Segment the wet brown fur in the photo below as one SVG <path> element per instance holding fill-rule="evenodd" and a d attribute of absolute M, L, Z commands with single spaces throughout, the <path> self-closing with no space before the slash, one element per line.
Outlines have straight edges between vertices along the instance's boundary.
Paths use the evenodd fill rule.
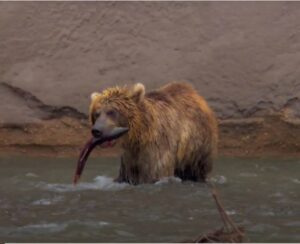
<path fill-rule="evenodd" d="M 141 84 L 133 88 L 121 87 L 110 88 L 101 93 L 94 95 L 90 107 L 90 117 L 98 109 L 109 106 L 118 110 L 125 120 L 116 122 L 116 126 L 128 126 L 129 130 L 128 134 L 120 138 L 124 152 L 121 158 L 121 165 L 118 180 L 120 182 L 128 182 L 134 184 L 154 182 L 164 177 L 175 176 L 179 177 L 184 180 L 205 181 L 208 174 L 212 170 L 213 158 L 216 154 L 218 135 L 217 122 L 213 112 L 202 97 L 198 95 L 194 88 L 189 83 L 170 83 L 157 90 L 144 94 L 143 87 Z"/>

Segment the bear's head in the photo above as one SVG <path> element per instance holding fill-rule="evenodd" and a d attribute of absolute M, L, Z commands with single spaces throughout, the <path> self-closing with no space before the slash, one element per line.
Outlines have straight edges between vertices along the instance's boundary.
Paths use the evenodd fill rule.
<path fill-rule="evenodd" d="M 142 123 L 140 108 L 143 107 L 143 103 L 145 92 L 145 86 L 139 83 L 130 88 L 125 87 L 121 88 L 119 87 L 109 88 L 100 93 L 96 92 L 91 94 L 91 100 L 89 116 L 92 126 L 91 132 L 93 136 L 85 145 L 80 154 L 73 182 L 75 184 L 77 183 L 82 173 L 89 155 L 95 146 L 100 145 L 103 147 L 114 146 L 116 140 L 122 140 L 128 132 L 128 142 L 133 142 L 135 138 L 138 138 L 136 131 Z M 127 140 L 123 141 L 122 145 L 125 145 Z"/>
<path fill-rule="evenodd" d="M 143 101 L 145 94 L 145 89 L 144 84 L 138 83 L 131 87 L 117 87 L 109 88 L 101 92 L 102 93 L 95 92 L 91 94 L 91 102 L 89 112 L 89 116 L 92 126 L 91 130 L 92 134 L 96 139 L 104 135 L 118 134 L 118 132 L 123 132 L 123 130 L 129 130 L 129 135 L 133 128 L 136 128 L 137 124 L 139 124 L 140 117 L 139 108 Z M 117 140 L 110 140 L 106 142 L 101 146 L 113 146 Z M 125 133 L 120 133 L 120 136 L 124 134 Z M 118 138 L 118 135 L 114 136 L 114 137 Z"/>

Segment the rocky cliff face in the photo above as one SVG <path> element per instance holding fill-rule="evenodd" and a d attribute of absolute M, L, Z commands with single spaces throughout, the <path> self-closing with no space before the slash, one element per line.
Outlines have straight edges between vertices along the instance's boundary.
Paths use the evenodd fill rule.
<path fill-rule="evenodd" d="M 114 85 L 131 84 L 135 82 L 143 82 L 147 89 L 154 89 L 169 81 L 182 80 L 191 82 L 215 110 L 220 120 L 259 117 L 282 113 L 291 120 L 300 116 L 300 3 L 296 2 L 105 2 L 0 2 L 0 93 L 2 100 L 0 107 L 0 124 L 21 123 L 35 123 L 46 119 L 69 115 L 78 118 L 85 118 L 89 102 L 90 93 Z"/>
<path fill-rule="evenodd" d="M 300 116 L 300 2 L 189 2 L 85 2 L 57 2 L 41 3 L 1 2 L 0 7 L 0 81 L 4 83 L 0 87 L 0 94 L 5 103 L 0 105 L 1 120 L 22 119 L 26 121 L 38 118 L 42 112 L 32 107 L 21 93 L 16 93 L 15 88 L 33 96 L 46 105 L 59 107 L 66 106 L 86 114 L 90 93 L 112 85 L 139 82 L 145 83 L 148 89 L 155 88 L 166 82 L 174 80 L 185 80 L 191 82 L 209 102 L 220 118 L 238 118 L 264 115 L 283 110 L 288 110 L 290 116 Z"/>

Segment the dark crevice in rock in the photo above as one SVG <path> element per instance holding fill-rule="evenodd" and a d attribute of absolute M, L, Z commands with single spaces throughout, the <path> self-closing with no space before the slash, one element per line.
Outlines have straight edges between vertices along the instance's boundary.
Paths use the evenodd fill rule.
<path fill-rule="evenodd" d="M 1 123 L 0 125 L 0 129 L 6 129 L 17 130 L 24 131 L 24 128 L 29 124 L 23 123 Z"/>
<path fill-rule="evenodd" d="M 300 104 L 300 100 L 299 97 L 293 97 L 289 99 L 288 99 L 285 104 L 284 107 L 284 108 L 296 106 L 296 105 Z"/>
<path fill-rule="evenodd" d="M 79 119 L 87 119 L 87 115 L 78 111 L 78 110 L 69 106 L 60 106 L 62 107 L 48 105 L 44 103 L 31 93 L 20 88 L 4 82 L 1 82 L 0 85 L 8 89 L 15 95 L 24 100 L 24 103 L 31 109 L 40 113 L 41 113 L 41 119 L 47 120 L 50 119 L 60 118 L 64 116 L 66 116 Z"/>

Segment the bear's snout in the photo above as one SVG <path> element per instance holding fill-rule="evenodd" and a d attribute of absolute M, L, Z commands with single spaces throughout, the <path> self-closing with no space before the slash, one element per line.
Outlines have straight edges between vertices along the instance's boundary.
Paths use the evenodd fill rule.
<path fill-rule="evenodd" d="M 103 134 L 104 133 L 100 130 L 96 128 L 92 128 L 91 132 L 94 137 L 96 138 L 100 138 Z"/>

